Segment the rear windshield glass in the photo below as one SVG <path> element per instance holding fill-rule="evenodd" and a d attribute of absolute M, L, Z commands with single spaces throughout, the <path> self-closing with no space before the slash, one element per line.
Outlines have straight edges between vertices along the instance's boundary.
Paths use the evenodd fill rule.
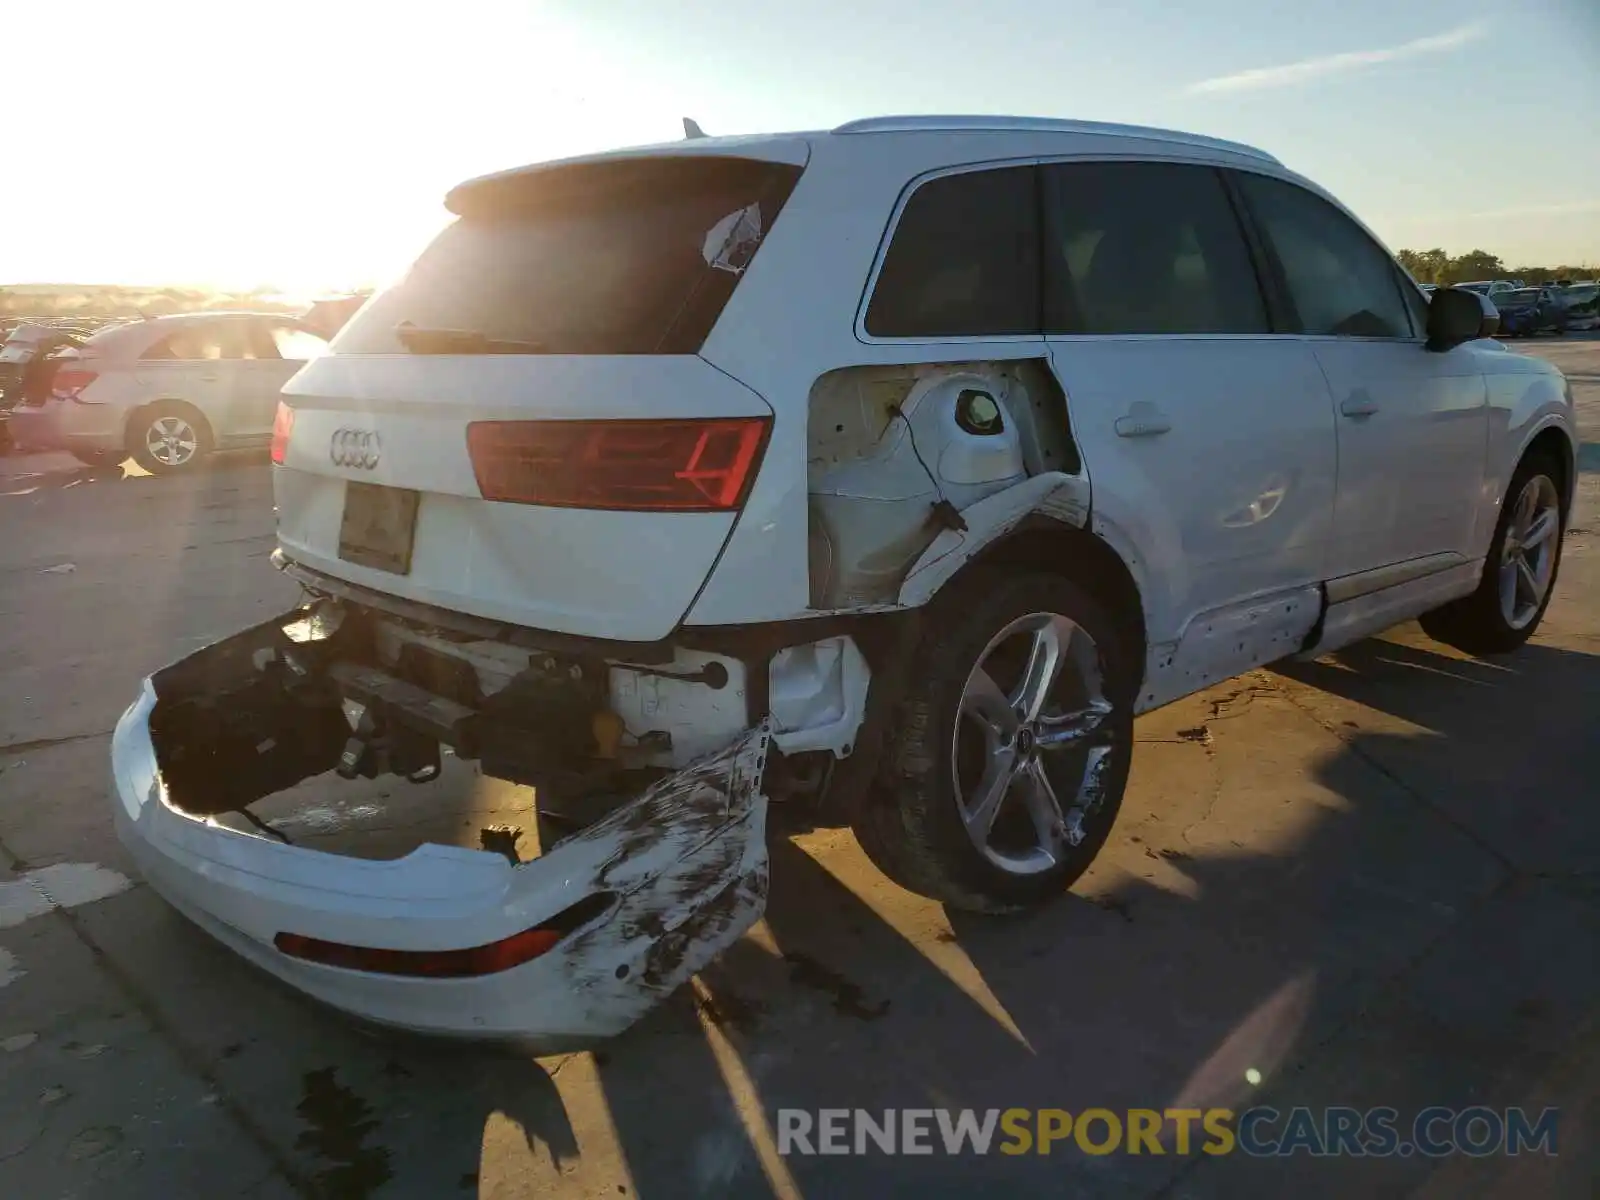
<path fill-rule="evenodd" d="M 697 353 L 799 177 L 800 167 L 744 159 L 683 156 L 589 164 L 497 180 L 459 191 L 451 200 L 460 217 L 443 231 L 400 282 L 361 309 L 335 340 L 338 354 L 423 353 L 671 354 Z"/>
<path fill-rule="evenodd" d="M 1503 293 L 1501 299 L 1502 303 L 1534 303 L 1539 299 L 1540 293 L 1535 289 L 1521 289 Z"/>

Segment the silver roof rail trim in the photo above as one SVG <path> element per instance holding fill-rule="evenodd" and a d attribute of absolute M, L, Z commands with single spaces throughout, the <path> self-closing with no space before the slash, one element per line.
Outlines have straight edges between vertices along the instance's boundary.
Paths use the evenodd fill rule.
<path fill-rule="evenodd" d="M 993 115 L 902 115 L 858 119 L 836 126 L 831 132 L 840 135 L 895 132 L 968 132 L 973 131 L 1052 132 L 1137 138 L 1223 150 L 1282 165 L 1276 157 L 1261 149 L 1245 144 L 1208 136 L 1152 127 L 1066 119 Z"/>

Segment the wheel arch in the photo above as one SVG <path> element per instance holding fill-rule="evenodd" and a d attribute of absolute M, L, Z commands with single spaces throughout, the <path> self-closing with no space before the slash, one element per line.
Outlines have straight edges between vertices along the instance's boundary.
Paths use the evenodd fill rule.
<path fill-rule="evenodd" d="M 1557 467 L 1558 477 L 1555 481 L 1562 503 L 1563 520 L 1569 519 L 1575 496 L 1577 476 L 1575 447 L 1565 428 L 1555 423 L 1548 423 L 1538 430 L 1528 441 L 1517 461 L 1517 467 L 1532 457 L 1546 457 Z"/>
<path fill-rule="evenodd" d="M 1051 570 L 1080 584 L 1102 601 L 1127 636 L 1130 661 L 1138 665 L 1142 676 L 1148 640 L 1143 596 L 1132 571 L 1116 549 L 1092 532 L 1043 513 L 1030 513 L 1008 532 L 990 542 L 956 573 L 957 579 L 978 568 L 1013 567 Z"/>
<path fill-rule="evenodd" d="M 1143 667 L 1148 641 L 1148 610 L 1136 563 L 1130 563 L 1127 553 L 1099 534 L 1100 524 L 1092 518 L 1089 481 L 1080 475 L 1049 471 L 962 509 L 960 526 L 943 530 L 913 564 L 899 590 L 898 605 L 912 609 L 926 604 L 956 580 L 981 567 L 1012 564 L 1056 570 L 1093 591 L 1117 617 L 1129 637 L 1132 656 Z"/>

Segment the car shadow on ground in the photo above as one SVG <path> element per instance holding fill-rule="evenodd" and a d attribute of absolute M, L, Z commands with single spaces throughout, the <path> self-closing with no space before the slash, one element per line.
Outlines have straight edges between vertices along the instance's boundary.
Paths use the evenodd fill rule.
<path fill-rule="evenodd" d="M 593 1195 L 962 1195 L 998 1182 L 1016 1194 L 1153 1195 L 1182 1177 L 1182 1195 L 1263 1195 L 1283 1163 L 1087 1155 L 1067 1144 L 1048 1157 L 777 1157 L 779 1108 L 1244 1107 L 1251 1103 L 1510 1104 L 1595 1014 L 1596 968 L 1572 948 L 1595 933 L 1593 898 L 1576 885 L 1600 858 L 1600 816 L 1579 801 L 1600 768 L 1600 748 L 1589 734 L 1600 687 L 1600 658 L 1539 645 L 1492 664 L 1385 640 L 1244 681 L 1236 691 L 1192 700 L 1201 723 L 1168 737 L 1141 721 L 1150 769 L 1137 779 L 1103 862 L 1063 901 L 1021 918 L 987 919 L 948 913 L 900 893 L 862 862 L 846 834 L 773 835 L 773 895 L 764 924 L 637 1028 L 592 1052 L 543 1061 L 382 1035 L 364 1047 L 343 1022 L 299 1000 L 340 1068 L 316 1086 L 355 1087 L 340 1104 L 369 1147 L 382 1147 L 382 1170 L 341 1176 L 310 1152 L 325 1144 L 352 1158 L 337 1138 L 295 1142 L 330 1196 L 437 1195 L 448 1185 L 496 1196 L 570 1185 Z M 1425 1179 L 1424 1160 L 1315 1167 L 1284 1183 L 1314 1195 L 1402 1195 Z M 1321 739 L 1309 779 L 1301 752 L 1274 752 L 1277 727 L 1287 738 Z M 597 1163 L 609 1148 L 628 1174 L 611 1180 Z M 1227 727 L 1249 710 L 1248 739 Z"/>

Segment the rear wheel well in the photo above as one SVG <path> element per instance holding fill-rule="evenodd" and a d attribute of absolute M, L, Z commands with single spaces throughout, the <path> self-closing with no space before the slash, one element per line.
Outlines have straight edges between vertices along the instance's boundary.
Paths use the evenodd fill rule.
<path fill-rule="evenodd" d="M 1141 677 L 1148 642 L 1142 600 L 1136 582 L 1124 561 L 1110 545 L 1090 532 L 1047 518 L 1036 518 L 986 548 L 958 573 L 957 578 L 978 567 L 998 566 L 1048 570 L 1066 576 L 1094 594 L 1122 628 L 1128 640 L 1129 659 L 1137 665 Z"/>

